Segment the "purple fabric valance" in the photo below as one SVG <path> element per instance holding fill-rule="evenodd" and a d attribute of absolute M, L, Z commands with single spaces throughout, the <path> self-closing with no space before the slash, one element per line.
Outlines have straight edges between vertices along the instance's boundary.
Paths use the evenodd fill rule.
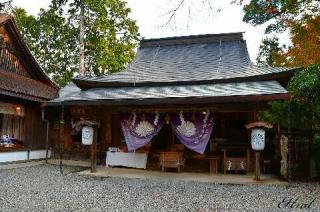
<path fill-rule="evenodd" d="M 160 131 L 164 123 L 164 119 L 163 116 L 156 112 L 154 113 L 138 113 L 126 114 L 122 114 L 120 118 L 122 130 L 124 135 L 125 140 L 129 150 L 135 150 L 145 145 L 150 142 L 153 137 Z"/>
<path fill-rule="evenodd" d="M 210 112 L 202 113 L 183 113 L 182 111 L 178 114 L 171 114 L 171 125 L 174 132 L 177 137 L 180 141 L 182 143 L 188 148 L 201 154 L 203 154 L 205 150 L 211 135 L 214 123 L 213 122 L 213 116 Z"/>

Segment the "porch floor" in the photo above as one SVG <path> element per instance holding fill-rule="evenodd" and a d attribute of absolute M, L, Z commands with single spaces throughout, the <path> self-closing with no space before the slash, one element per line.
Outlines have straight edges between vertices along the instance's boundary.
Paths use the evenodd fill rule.
<path fill-rule="evenodd" d="M 280 179 L 275 176 L 271 175 L 261 175 L 261 181 L 255 181 L 253 178 L 255 177 L 251 174 L 246 175 L 234 174 L 229 174 L 225 175 L 221 174 L 197 173 L 189 172 L 182 172 L 178 173 L 174 172 L 167 172 L 144 170 L 139 169 L 123 168 L 116 168 L 97 166 L 97 172 L 93 173 L 90 172 L 90 169 L 82 171 L 78 174 L 82 175 L 96 177 L 115 177 L 130 178 L 143 179 L 162 180 L 166 180 L 170 179 L 172 180 L 191 181 L 211 183 L 230 184 L 254 184 L 277 185 L 287 185 L 287 182 L 278 180 Z"/>

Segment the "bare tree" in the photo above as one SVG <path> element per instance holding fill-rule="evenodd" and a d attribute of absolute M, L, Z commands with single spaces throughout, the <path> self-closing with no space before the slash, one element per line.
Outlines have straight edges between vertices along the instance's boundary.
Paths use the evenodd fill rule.
<path fill-rule="evenodd" d="M 203 9 L 204 7 L 207 13 L 208 11 L 211 15 L 212 14 L 221 10 L 217 8 L 214 8 L 214 2 L 217 0 L 200 0 L 202 1 L 196 0 L 170 0 L 171 5 L 170 6 L 169 11 L 163 16 L 167 17 L 164 25 L 165 27 L 172 23 L 172 22 L 180 12 L 185 11 L 187 11 L 188 15 L 188 19 L 191 20 L 192 18 L 192 11 L 197 9 L 196 8 L 200 5 Z"/>
<path fill-rule="evenodd" d="M 182 13 L 182 11 L 187 11 L 188 15 L 188 20 L 192 20 L 193 19 L 192 14 L 195 9 L 200 6 L 202 8 L 202 12 L 207 14 L 208 15 L 212 15 L 221 12 L 222 9 L 217 6 L 217 0 L 170 0 L 169 10 L 163 15 L 166 17 L 166 21 L 164 25 L 164 27 L 166 27 L 171 24 L 178 15 L 180 13 Z M 243 5 L 243 0 L 222 0 L 224 1 L 228 1 L 231 3 L 229 4 Z"/>

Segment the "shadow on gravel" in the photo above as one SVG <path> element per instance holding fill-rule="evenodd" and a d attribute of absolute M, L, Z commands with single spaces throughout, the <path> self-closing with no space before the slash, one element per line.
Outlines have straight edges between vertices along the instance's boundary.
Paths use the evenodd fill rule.
<path fill-rule="evenodd" d="M 62 175 L 68 175 L 80 172 L 88 169 L 89 168 L 78 166 L 62 166 Z M 57 171 L 60 172 L 59 168 L 61 167 L 59 165 L 45 164 L 43 165 L 45 166 L 49 166 L 57 168 Z"/>

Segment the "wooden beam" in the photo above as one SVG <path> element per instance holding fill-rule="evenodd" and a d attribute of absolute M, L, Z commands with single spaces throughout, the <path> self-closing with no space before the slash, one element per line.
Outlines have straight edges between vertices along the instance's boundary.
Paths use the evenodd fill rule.
<path fill-rule="evenodd" d="M 71 107 L 72 112 L 71 113 L 72 116 L 82 116 L 80 117 L 91 116 L 92 118 L 92 114 L 96 114 L 101 117 L 105 115 L 105 113 L 109 113 L 114 114 L 119 112 L 136 111 L 154 111 L 156 110 L 160 112 L 167 112 L 180 110 L 189 111 L 204 111 L 209 110 L 215 112 L 249 112 L 253 110 L 253 103 L 237 103 L 237 105 L 235 108 L 235 104 L 214 104 L 210 104 L 184 105 L 175 104 L 161 105 L 153 105 L 149 106 L 145 105 L 137 106 L 116 106 L 118 107 L 110 106 L 104 106 L 100 105 L 92 106 L 75 106 Z"/>
<path fill-rule="evenodd" d="M 94 114 L 99 119 L 104 119 L 105 113 L 112 114 L 117 114 L 120 112 L 143 111 L 146 112 L 150 111 L 151 112 L 157 111 L 162 112 L 178 111 L 181 110 L 192 112 L 197 111 L 203 111 L 210 110 L 211 112 L 228 113 L 249 112 L 253 112 L 255 103 L 253 102 L 244 102 L 240 103 L 210 103 L 188 104 L 183 105 L 179 104 L 162 104 L 152 105 L 130 106 L 118 106 L 96 105 L 76 105 L 69 107 L 70 111 L 70 115 L 73 117 L 78 117 L 91 119 Z M 262 110 L 266 109 L 270 107 L 266 102 L 262 102 L 264 103 L 259 106 L 263 106 Z"/>

